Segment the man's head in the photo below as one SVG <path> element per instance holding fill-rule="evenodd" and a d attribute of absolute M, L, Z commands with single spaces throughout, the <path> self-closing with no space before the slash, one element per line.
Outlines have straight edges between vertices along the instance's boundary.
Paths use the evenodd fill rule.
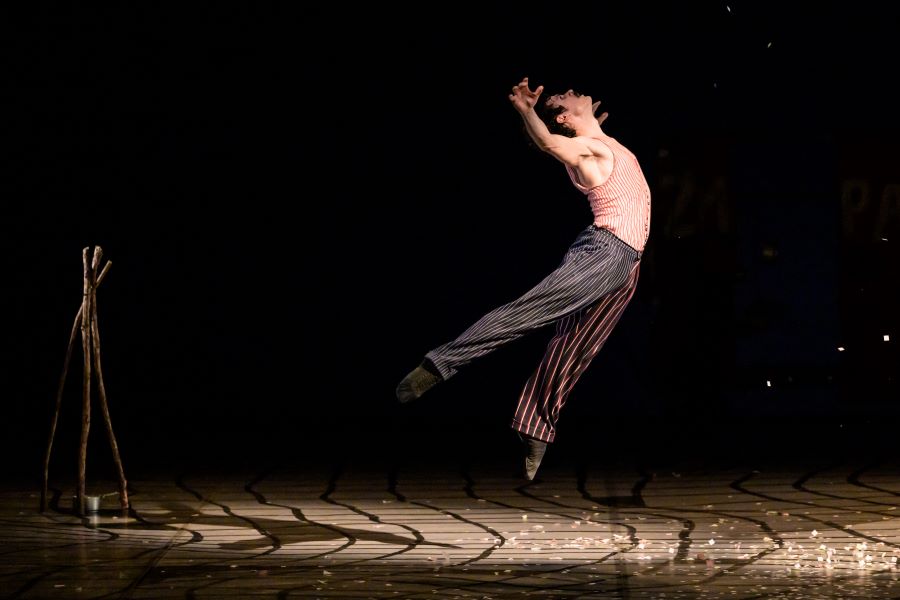
<path fill-rule="evenodd" d="M 547 126 L 551 133 L 559 134 L 569 137 L 575 137 L 579 125 L 589 119 L 593 120 L 593 111 L 591 97 L 582 95 L 570 89 L 563 93 L 546 97 L 543 101 L 539 101 L 535 107 L 538 114 Z"/>

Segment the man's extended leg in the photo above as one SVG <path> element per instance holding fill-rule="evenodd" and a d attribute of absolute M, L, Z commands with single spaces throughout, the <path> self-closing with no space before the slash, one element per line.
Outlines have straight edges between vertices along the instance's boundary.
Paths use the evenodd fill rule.
<path fill-rule="evenodd" d="M 634 261 L 621 244 L 603 240 L 598 246 L 568 251 L 561 265 L 537 285 L 518 299 L 495 309 L 485 315 L 454 340 L 432 350 L 425 355 L 445 380 L 454 375 L 460 367 L 527 333 L 575 313 L 625 284 Z"/>
<path fill-rule="evenodd" d="M 584 230 L 570 247 L 559 267 L 523 296 L 486 314 L 454 340 L 432 350 L 425 355 L 425 360 L 402 380 L 397 388 L 397 397 L 402 402 L 413 400 L 438 383 L 454 375 L 460 367 L 533 330 L 573 314 L 626 284 L 637 256 L 636 252 L 605 230 Z"/>

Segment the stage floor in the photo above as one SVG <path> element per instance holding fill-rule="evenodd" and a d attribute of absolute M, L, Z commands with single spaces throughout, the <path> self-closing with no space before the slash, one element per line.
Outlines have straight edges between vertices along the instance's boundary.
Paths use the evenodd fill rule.
<path fill-rule="evenodd" d="M 380 469 L 343 464 L 305 469 L 237 469 L 231 473 L 212 470 L 137 477 L 130 482 L 132 511 L 120 511 L 115 494 L 105 496 L 98 513 L 81 518 L 71 513 L 73 487 L 55 484 L 52 509 L 39 513 L 39 487 L 27 482 L 2 485 L 0 587 L 5 598 L 522 598 L 526 593 L 545 598 L 900 598 L 900 472 L 895 464 L 875 463 L 804 468 L 651 470 L 547 465 L 532 483 L 494 464 Z M 110 483 L 89 481 L 88 493 L 115 491 Z"/>

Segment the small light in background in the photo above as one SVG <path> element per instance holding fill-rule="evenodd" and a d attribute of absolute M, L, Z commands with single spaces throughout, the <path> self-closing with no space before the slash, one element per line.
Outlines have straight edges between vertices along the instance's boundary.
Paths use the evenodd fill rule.
<path fill-rule="evenodd" d="M 883 341 L 887 342 L 890 341 L 890 336 L 888 335 L 884 335 L 883 337 Z"/>
<path fill-rule="evenodd" d="M 845 350 L 845 348 L 841 346 L 840 346 L 836 349 L 840 352 L 846 351 Z"/>
<path fill-rule="evenodd" d="M 767 380 L 767 387 L 772 387 L 772 384 L 770 380 Z"/>

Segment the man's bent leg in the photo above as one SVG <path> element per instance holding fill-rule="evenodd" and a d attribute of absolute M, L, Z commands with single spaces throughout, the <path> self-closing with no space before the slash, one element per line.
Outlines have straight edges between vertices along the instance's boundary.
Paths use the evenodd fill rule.
<path fill-rule="evenodd" d="M 591 306 L 559 322 L 556 335 L 551 339 L 541 362 L 524 387 L 511 426 L 522 434 L 548 443 L 554 441 L 559 414 L 573 386 L 603 345 L 621 317 L 635 290 L 638 278 L 640 262 L 636 262 L 633 267 L 626 285 L 602 298 Z"/>

